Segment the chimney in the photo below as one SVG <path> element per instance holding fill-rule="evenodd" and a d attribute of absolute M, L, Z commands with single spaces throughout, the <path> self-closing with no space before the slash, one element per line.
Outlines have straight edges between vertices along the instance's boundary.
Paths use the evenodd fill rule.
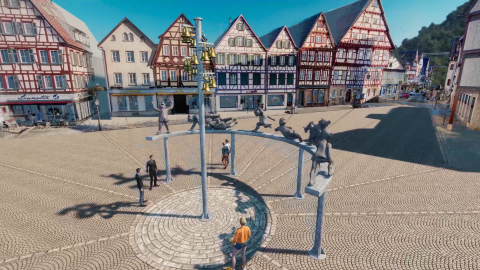
<path fill-rule="evenodd" d="M 229 25 L 233 24 L 232 23 L 232 21 L 230 17 L 229 19 Z"/>

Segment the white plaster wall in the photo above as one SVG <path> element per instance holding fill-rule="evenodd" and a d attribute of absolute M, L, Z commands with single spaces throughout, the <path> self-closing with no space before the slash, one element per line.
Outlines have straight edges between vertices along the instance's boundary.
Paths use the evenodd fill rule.
<path fill-rule="evenodd" d="M 469 22 L 468 29 L 465 41 L 464 49 L 465 51 L 469 50 L 473 50 L 480 49 L 480 20 Z"/>
<path fill-rule="evenodd" d="M 480 58 L 468 58 L 467 60 L 466 58 L 464 63 L 460 82 L 460 86 L 475 87 L 480 87 Z"/>

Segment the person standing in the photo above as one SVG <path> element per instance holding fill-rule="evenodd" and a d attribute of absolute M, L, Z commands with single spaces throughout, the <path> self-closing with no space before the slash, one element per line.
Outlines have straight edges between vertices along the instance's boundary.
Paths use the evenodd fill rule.
<path fill-rule="evenodd" d="M 158 186 L 157 183 L 157 168 L 155 160 L 153 159 L 153 155 L 150 155 L 149 160 L 146 165 L 146 170 L 150 177 L 150 185 L 149 190 L 152 190 L 152 186 Z M 152 185 L 153 184 L 155 185 Z"/>
<path fill-rule="evenodd" d="M 237 229 L 233 238 L 232 243 L 233 247 L 232 252 L 232 269 L 235 269 L 236 259 L 235 257 L 237 253 L 241 250 L 242 251 L 243 269 L 246 270 L 246 255 L 247 242 L 251 235 L 251 233 L 250 228 L 245 224 L 247 224 L 246 220 L 243 216 L 240 220 L 240 223 L 241 227 Z"/>
<path fill-rule="evenodd" d="M 228 147 L 227 163 L 228 166 L 229 164 L 229 157 L 231 150 L 231 146 L 228 139 L 226 139 L 225 142 L 225 146 Z"/>
<path fill-rule="evenodd" d="M 139 190 L 139 206 L 143 207 L 147 205 L 144 204 L 149 200 L 144 200 L 144 193 L 143 182 L 141 176 L 141 168 L 137 168 L 136 171 L 135 179 L 137 183 L 137 187 Z"/>
<path fill-rule="evenodd" d="M 224 142 L 222 142 L 223 147 L 222 148 L 222 164 L 224 165 L 224 169 L 226 169 L 228 165 L 227 164 L 227 160 L 229 151 L 227 146 L 226 146 Z"/>

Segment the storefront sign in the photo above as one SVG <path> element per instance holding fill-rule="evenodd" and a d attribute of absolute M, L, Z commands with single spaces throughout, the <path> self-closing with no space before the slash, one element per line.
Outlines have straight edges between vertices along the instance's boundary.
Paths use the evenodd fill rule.
<path fill-rule="evenodd" d="M 57 100 L 61 97 L 57 94 L 51 95 L 31 96 L 28 96 L 25 94 L 17 98 L 19 100 Z"/>

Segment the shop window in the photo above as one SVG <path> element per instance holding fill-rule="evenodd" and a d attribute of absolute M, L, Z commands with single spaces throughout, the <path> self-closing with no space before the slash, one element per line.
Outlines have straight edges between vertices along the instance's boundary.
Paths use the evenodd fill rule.
<path fill-rule="evenodd" d="M 121 111 L 126 111 L 127 109 L 127 103 L 126 96 L 118 96 L 117 99 L 118 110 Z"/>
<path fill-rule="evenodd" d="M 237 108 L 238 106 L 238 101 L 237 96 L 220 96 L 220 108 Z"/>
<path fill-rule="evenodd" d="M 268 95 L 268 100 L 267 102 L 268 106 L 284 106 L 285 96 L 283 95 Z"/>
<path fill-rule="evenodd" d="M 130 111 L 138 111 L 138 97 L 136 96 L 128 96 L 128 100 L 130 108 Z"/>
<path fill-rule="evenodd" d="M 153 103 L 153 97 L 155 96 L 151 95 L 146 95 L 145 97 L 144 95 L 145 101 L 145 108 L 147 111 L 151 111 L 153 110 L 153 106 L 152 101 Z"/>

